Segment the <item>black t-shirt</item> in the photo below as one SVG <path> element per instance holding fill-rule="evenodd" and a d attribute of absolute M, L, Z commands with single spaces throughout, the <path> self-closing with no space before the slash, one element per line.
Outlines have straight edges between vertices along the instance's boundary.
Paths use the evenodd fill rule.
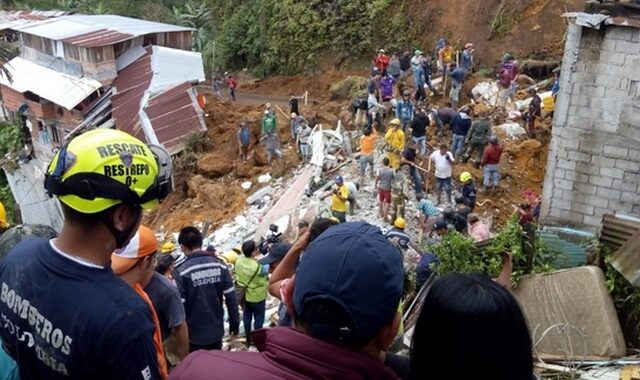
<path fill-rule="evenodd" d="M 405 160 L 412 162 L 415 162 L 417 153 L 416 151 L 417 150 L 410 147 L 406 147 L 403 152 L 403 156 Z"/>
<path fill-rule="evenodd" d="M 0 335 L 9 355 L 16 359 L 22 380 L 35 379 L 124 379 L 139 380 L 160 379 L 157 356 L 153 341 L 154 324 L 149 308 L 130 286 L 113 274 L 111 267 L 101 268 L 87 266 L 73 260 L 56 251 L 48 240 L 36 238 L 23 241 L 14 248 L 0 264 L 0 317 L 2 324 Z"/>
<path fill-rule="evenodd" d="M 290 98 L 289 101 L 290 113 L 295 113 L 298 115 L 299 115 L 298 104 L 299 104 L 299 100 L 296 98 Z"/>
<path fill-rule="evenodd" d="M 411 67 L 411 58 L 412 57 L 403 55 L 399 59 L 400 66 L 401 70 L 406 71 L 410 69 Z"/>
<path fill-rule="evenodd" d="M 426 130 L 429 124 L 429 120 L 426 114 L 422 112 L 418 112 L 414 117 L 412 125 L 412 137 L 422 137 L 426 135 Z"/>

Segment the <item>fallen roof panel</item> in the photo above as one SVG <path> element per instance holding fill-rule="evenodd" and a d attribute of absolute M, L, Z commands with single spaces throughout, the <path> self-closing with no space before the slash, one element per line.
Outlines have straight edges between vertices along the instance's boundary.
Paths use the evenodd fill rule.
<path fill-rule="evenodd" d="M 11 75 L 11 80 L 8 79 L 5 74 L 0 72 L 0 83 L 22 93 L 29 91 L 41 97 L 65 108 L 71 110 L 95 91 L 103 86 L 100 82 L 90 79 L 71 76 L 39 65 L 20 57 L 16 57 L 8 63 L 5 67 Z"/>
<path fill-rule="evenodd" d="M 128 40 L 133 38 L 136 36 L 107 29 L 101 29 L 96 31 L 83 34 L 65 39 L 63 41 L 73 45 L 83 46 L 88 48 L 95 47 L 105 46 Z"/>

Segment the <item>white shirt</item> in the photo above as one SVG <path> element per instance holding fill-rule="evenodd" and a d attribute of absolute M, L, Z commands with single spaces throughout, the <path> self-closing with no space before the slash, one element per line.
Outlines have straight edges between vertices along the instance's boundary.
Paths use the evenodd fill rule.
<path fill-rule="evenodd" d="M 432 153 L 429 160 L 435 164 L 435 177 L 442 179 L 450 178 L 452 175 L 452 167 L 451 163 L 454 162 L 454 158 L 451 152 L 447 151 L 445 155 L 441 155 L 440 151 L 438 149 Z M 449 155 L 450 162 L 445 158 Z"/>

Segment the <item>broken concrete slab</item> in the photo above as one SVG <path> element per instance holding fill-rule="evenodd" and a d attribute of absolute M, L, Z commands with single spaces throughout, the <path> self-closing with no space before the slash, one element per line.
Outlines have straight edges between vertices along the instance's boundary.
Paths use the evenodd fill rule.
<path fill-rule="evenodd" d="M 246 202 L 249 204 L 253 204 L 259 200 L 273 193 L 274 189 L 270 186 L 266 186 L 258 190 L 254 193 L 246 198 Z"/>

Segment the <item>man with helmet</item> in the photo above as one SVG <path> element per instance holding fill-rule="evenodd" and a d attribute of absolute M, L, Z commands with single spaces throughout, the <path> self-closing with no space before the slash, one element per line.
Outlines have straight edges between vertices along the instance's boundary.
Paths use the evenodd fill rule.
<path fill-rule="evenodd" d="M 400 167 L 401 155 L 405 146 L 405 136 L 404 132 L 400 128 L 401 124 L 399 119 L 395 118 L 389 123 L 390 127 L 387 131 L 385 135 L 385 149 L 387 153 L 387 158 L 389 159 L 391 167 L 394 169 L 398 169 Z"/>
<path fill-rule="evenodd" d="M 154 324 L 148 307 L 127 284 L 115 276 L 110 265 L 112 252 L 125 247 L 138 229 L 143 209 L 150 209 L 173 190 L 171 175 L 171 158 L 163 148 L 146 144 L 124 132 L 110 129 L 95 129 L 73 139 L 57 152 L 46 172 L 45 187 L 49 193 L 59 199 L 65 219 L 61 233 L 55 240 L 30 239 L 17 245 L 0 264 L 0 314 L 3 326 L 0 330 L 3 346 L 17 362 L 21 379 L 159 379 L 160 375 L 153 338 Z"/>
<path fill-rule="evenodd" d="M 392 242 L 401 249 L 404 250 L 408 249 L 411 239 L 409 235 L 405 231 L 406 226 L 406 222 L 404 218 L 398 217 L 394 222 L 394 226 L 386 232 L 384 236 Z"/>
<path fill-rule="evenodd" d="M 489 144 L 485 147 L 481 163 L 483 167 L 483 192 L 486 192 L 488 187 L 491 186 L 494 193 L 499 185 L 500 174 L 499 173 L 499 164 L 501 155 L 503 151 L 502 146 L 498 144 L 498 139 L 495 135 L 489 136 Z"/>
<path fill-rule="evenodd" d="M 473 181 L 472 173 L 466 171 L 461 174 L 459 178 L 462 185 L 460 191 L 461 195 L 465 200 L 465 204 L 469 207 L 472 212 L 475 206 L 477 193 L 476 187 Z"/>

